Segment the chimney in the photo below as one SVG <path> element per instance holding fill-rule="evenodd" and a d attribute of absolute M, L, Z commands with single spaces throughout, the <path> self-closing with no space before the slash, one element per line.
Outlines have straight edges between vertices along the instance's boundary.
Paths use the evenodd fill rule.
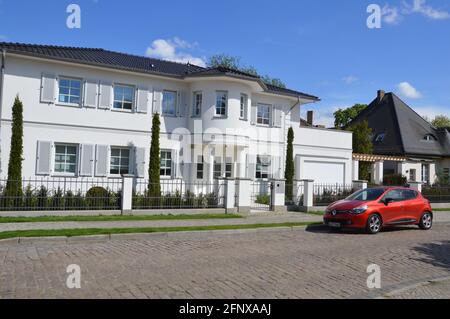
<path fill-rule="evenodd" d="M 381 102 L 385 95 L 385 91 L 383 90 L 378 90 L 377 92 L 377 96 L 378 102 Z"/>
<path fill-rule="evenodd" d="M 312 126 L 313 126 L 314 118 L 314 111 L 308 111 L 307 114 L 307 123 Z"/>

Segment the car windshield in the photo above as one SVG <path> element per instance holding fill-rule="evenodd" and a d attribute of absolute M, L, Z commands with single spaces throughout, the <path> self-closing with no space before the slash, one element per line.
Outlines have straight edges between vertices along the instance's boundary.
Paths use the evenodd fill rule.
<path fill-rule="evenodd" d="M 361 190 L 353 194 L 346 198 L 348 200 L 367 201 L 371 201 L 375 200 L 381 196 L 385 191 L 385 189 L 381 188 L 374 188 L 372 189 L 367 189 Z"/>

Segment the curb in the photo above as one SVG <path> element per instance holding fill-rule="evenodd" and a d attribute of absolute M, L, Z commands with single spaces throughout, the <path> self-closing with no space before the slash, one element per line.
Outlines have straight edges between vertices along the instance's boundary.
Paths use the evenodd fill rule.
<path fill-rule="evenodd" d="M 115 240 L 136 240 L 158 238 L 178 238 L 195 235 L 201 235 L 207 237 L 214 235 L 229 235 L 253 233 L 254 234 L 279 231 L 284 231 L 288 232 L 300 230 L 305 230 L 307 226 L 292 226 L 290 227 L 276 227 L 260 228 L 238 229 L 216 230 L 179 231 L 169 232 L 137 233 L 112 234 L 84 236 L 65 237 L 61 236 L 49 237 L 21 237 L 5 239 L 0 240 L 0 245 L 5 244 L 14 244 L 23 245 L 44 242 L 69 243 L 92 242 L 105 242 Z"/>

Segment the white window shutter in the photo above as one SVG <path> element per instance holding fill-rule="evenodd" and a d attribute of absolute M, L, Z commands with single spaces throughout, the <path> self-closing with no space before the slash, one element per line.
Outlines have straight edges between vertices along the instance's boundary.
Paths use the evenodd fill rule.
<path fill-rule="evenodd" d="M 95 146 L 93 145 L 88 144 L 84 144 L 80 146 L 80 164 L 79 175 L 85 177 L 92 177 L 94 169 L 94 164 Z"/>
<path fill-rule="evenodd" d="M 282 117 L 281 107 L 279 106 L 274 106 L 272 112 L 272 121 L 273 125 L 271 126 L 275 127 L 280 128 L 282 125 L 282 120 L 281 115 Z"/>
<path fill-rule="evenodd" d="M 98 177 L 106 177 L 108 174 L 108 167 L 109 151 L 109 147 L 106 145 L 97 145 L 96 147 L 95 168 L 95 176 Z"/>
<path fill-rule="evenodd" d="M 179 91 L 181 92 L 178 92 L 178 97 L 177 116 L 181 117 L 185 117 L 188 113 L 187 108 L 188 110 L 187 97 L 187 93 L 183 91 Z"/>
<path fill-rule="evenodd" d="M 95 80 L 85 80 L 84 85 L 84 98 L 83 105 L 88 108 L 95 108 L 97 107 L 98 99 L 98 82 Z"/>
<path fill-rule="evenodd" d="M 171 154 L 172 160 L 171 164 L 172 164 L 171 168 L 172 172 L 172 178 L 177 178 L 178 176 L 178 159 L 177 152 L 176 150 L 172 150 Z"/>
<path fill-rule="evenodd" d="M 251 108 L 251 125 L 256 125 L 257 121 L 257 103 L 252 103 Z"/>
<path fill-rule="evenodd" d="M 99 108 L 102 109 L 109 109 L 112 107 L 113 95 L 113 91 L 112 82 L 102 81 L 100 84 L 100 89 Z"/>
<path fill-rule="evenodd" d="M 49 141 L 38 141 L 37 149 L 37 153 L 36 174 L 39 175 L 50 175 L 51 171 L 51 165 L 52 147 L 53 143 Z"/>
<path fill-rule="evenodd" d="M 246 161 L 247 163 L 247 178 L 249 178 L 253 180 L 256 178 L 256 156 L 248 154 L 247 155 Z"/>
<path fill-rule="evenodd" d="M 55 74 L 42 73 L 41 85 L 40 100 L 43 103 L 55 103 L 56 97 L 56 83 L 57 83 Z"/>
<path fill-rule="evenodd" d="M 161 114 L 162 108 L 162 89 L 160 88 L 154 88 L 153 93 L 153 111 L 154 115 L 156 113 Z"/>
<path fill-rule="evenodd" d="M 147 113 L 148 111 L 148 106 L 149 96 L 148 98 L 149 92 L 147 87 L 140 86 L 142 87 L 138 87 L 137 100 L 137 105 L 136 109 L 138 113 Z"/>
<path fill-rule="evenodd" d="M 136 177 L 141 178 L 145 178 L 146 150 L 145 148 L 135 148 L 135 157 L 134 155 L 135 163 L 135 173 Z"/>

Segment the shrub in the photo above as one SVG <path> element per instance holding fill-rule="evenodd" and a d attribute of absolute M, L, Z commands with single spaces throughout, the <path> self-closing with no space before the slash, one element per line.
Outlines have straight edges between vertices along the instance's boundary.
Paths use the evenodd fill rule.
<path fill-rule="evenodd" d="M 255 202 L 258 204 L 266 205 L 270 205 L 270 195 L 266 194 L 262 194 L 264 195 L 258 195 Z"/>
<path fill-rule="evenodd" d="M 403 186 L 407 184 L 407 178 L 400 174 L 389 174 L 384 176 L 384 184 L 387 186 Z"/>
<path fill-rule="evenodd" d="M 102 187 L 95 186 L 95 187 L 90 188 L 86 194 L 86 202 L 87 206 L 92 208 L 95 209 L 101 209 L 107 207 L 108 207 L 109 197 L 109 191 Z"/>

